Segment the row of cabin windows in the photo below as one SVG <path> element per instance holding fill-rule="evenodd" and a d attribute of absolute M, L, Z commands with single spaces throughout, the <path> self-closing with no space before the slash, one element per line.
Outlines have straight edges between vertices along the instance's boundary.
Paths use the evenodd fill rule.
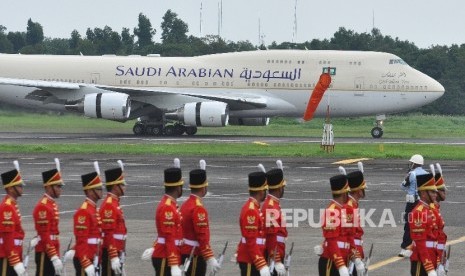
<path fill-rule="evenodd" d="M 273 64 L 292 64 L 292 60 L 267 60 L 267 63 L 270 64 L 270 63 Z M 305 64 L 305 61 L 301 60 L 299 60 L 298 59 L 297 64 Z"/>
<path fill-rule="evenodd" d="M 428 87 L 426 86 L 421 86 L 415 85 L 417 86 L 401 85 L 380 85 L 380 88 L 389 90 L 393 89 L 392 90 L 396 89 L 397 90 L 410 90 L 419 91 L 428 90 Z M 370 89 L 378 89 L 378 86 L 376 85 L 370 85 Z"/>
<path fill-rule="evenodd" d="M 359 61 L 351 61 L 350 60 L 349 65 L 356 65 L 361 66 L 361 62 Z"/>
<path fill-rule="evenodd" d="M 43 81 L 56 82 L 60 82 L 77 83 L 84 83 L 84 80 L 79 80 L 63 79 L 40 79 Z"/>

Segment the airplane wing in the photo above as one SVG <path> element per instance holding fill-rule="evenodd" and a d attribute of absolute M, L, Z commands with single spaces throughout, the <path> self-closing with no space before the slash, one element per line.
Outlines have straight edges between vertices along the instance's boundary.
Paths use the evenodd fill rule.
<path fill-rule="evenodd" d="M 18 79 L 10 78 L 0 78 L 0 84 L 5 85 L 11 85 L 28 87 L 32 87 L 50 89 L 64 89 L 75 90 L 80 89 L 81 85 L 76 83 L 60 82 L 43 81 L 39 80 Z"/>

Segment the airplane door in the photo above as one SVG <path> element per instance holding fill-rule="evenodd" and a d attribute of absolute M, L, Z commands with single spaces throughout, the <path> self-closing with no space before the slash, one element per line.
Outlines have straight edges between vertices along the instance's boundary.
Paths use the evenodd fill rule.
<path fill-rule="evenodd" d="M 100 73 L 92 73 L 91 76 L 91 84 L 98 84 L 100 79 Z"/>
<path fill-rule="evenodd" d="M 363 96 L 364 94 L 363 90 L 364 84 L 364 77 L 356 77 L 354 83 L 354 92 L 356 96 Z"/>

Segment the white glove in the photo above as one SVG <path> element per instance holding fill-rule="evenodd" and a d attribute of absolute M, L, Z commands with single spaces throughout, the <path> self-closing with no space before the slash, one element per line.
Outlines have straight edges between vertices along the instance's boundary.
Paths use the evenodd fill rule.
<path fill-rule="evenodd" d="M 155 247 L 151 247 L 151 248 L 146 249 L 143 253 L 141 257 L 141 258 L 143 261 L 147 261 L 151 259 L 153 254 L 154 248 Z"/>
<path fill-rule="evenodd" d="M 281 262 L 276 262 L 275 265 L 275 271 L 277 275 L 278 276 L 285 276 L 286 274 L 286 270 L 284 264 Z"/>
<path fill-rule="evenodd" d="M 437 270 L 436 269 L 437 275 L 438 276 L 446 276 L 446 272 L 443 264 L 439 264 Z"/>
<path fill-rule="evenodd" d="M 72 261 L 72 258 L 73 260 L 75 254 L 75 250 L 69 250 L 65 252 L 64 258 L 65 262 Z"/>
<path fill-rule="evenodd" d="M 171 266 L 171 276 L 182 276 L 182 272 L 181 268 L 177 265 L 173 265 L 175 266 Z"/>
<path fill-rule="evenodd" d="M 34 247 L 38 244 L 39 240 L 39 237 L 35 236 L 37 237 L 32 238 L 30 242 L 30 247 L 32 248 L 36 248 Z"/>
<path fill-rule="evenodd" d="M 14 270 L 18 276 L 26 276 L 27 274 L 26 270 L 22 262 L 19 263 L 13 266 Z M 5 259 L 4 261 L 6 261 Z"/>
<path fill-rule="evenodd" d="M 94 264 L 93 266 L 92 264 L 88 266 L 85 269 L 86 275 L 89 276 L 94 276 L 96 275 L 95 270 Z"/>
<path fill-rule="evenodd" d="M 117 274 L 117 275 L 122 273 L 121 265 L 120 260 L 120 258 L 119 257 L 115 257 L 111 259 L 111 267 L 115 274 Z"/>
<path fill-rule="evenodd" d="M 415 201 L 415 196 L 413 195 L 407 194 L 406 197 L 406 202 L 410 203 L 414 203 Z"/>
<path fill-rule="evenodd" d="M 316 245 L 314 248 L 314 253 L 319 256 L 323 254 L 323 247 L 320 245 Z"/>
<path fill-rule="evenodd" d="M 360 258 L 356 258 L 354 262 L 356 271 L 357 271 L 357 276 L 364 276 L 365 272 L 365 265 Z"/>
<path fill-rule="evenodd" d="M 449 261 L 447 258 L 444 266 L 445 271 L 448 272 L 449 270 Z"/>
<path fill-rule="evenodd" d="M 61 275 L 63 272 L 63 264 L 59 257 L 56 255 L 55 255 L 49 260 L 51 260 L 54 267 L 55 273 L 55 275 Z"/>
<path fill-rule="evenodd" d="M 348 268 L 346 266 L 342 266 L 342 267 L 338 269 L 339 273 L 340 276 L 350 276 L 349 273 Z"/>
<path fill-rule="evenodd" d="M 263 268 L 259 270 L 260 276 L 271 276 L 270 270 L 268 266 L 264 266 Z"/>
<path fill-rule="evenodd" d="M 435 270 L 430 270 L 432 271 L 429 271 L 427 275 L 430 276 L 438 276 L 438 275 Z"/>
<path fill-rule="evenodd" d="M 213 274 L 219 271 L 221 267 L 216 258 L 212 257 L 213 258 L 209 258 L 207 261 L 206 275 L 208 276 Z"/>

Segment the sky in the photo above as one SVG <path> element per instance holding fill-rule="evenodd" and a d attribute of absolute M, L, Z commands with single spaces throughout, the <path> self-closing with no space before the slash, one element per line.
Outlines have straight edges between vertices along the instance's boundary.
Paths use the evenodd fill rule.
<path fill-rule="evenodd" d="M 221 37 L 235 42 L 248 40 L 255 45 L 259 44 L 259 29 L 264 43 L 267 45 L 273 42 L 303 42 L 315 39 L 330 39 L 340 26 L 358 33 L 370 32 L 374 25 L 382 34 L 412 42 L 420 48 L 428 48 L 434 45 L 465 44 L 465 0 L 324 0 L 317 1 L 305 0 L 295 0 L 81 0 L 0 0 L 0 24 L 6 27 L 8 31 L 26 31 L 28 18 L 41 24 L 46 37 L 57 38 L 70 38 L 71 31 L 76 30 L 84 37 L 87 28 L 102 28 L 108 26 L 120 33 L 124 26 L 132 30 L 137 26 L 139 13 L 146 15 L 150 20 L 157 33 L 154 40 L 160 42 L 162 16 L 170 8 L 178 17 L 189 25 L 189 34 L 199 37 L 210 34 L 217 35 L 219 28 Z M 218 5 L 222 1 L 222 25 L 218 27 L 219 18 Z M 298 31 L 293 32 L 295 25 Z"/>

